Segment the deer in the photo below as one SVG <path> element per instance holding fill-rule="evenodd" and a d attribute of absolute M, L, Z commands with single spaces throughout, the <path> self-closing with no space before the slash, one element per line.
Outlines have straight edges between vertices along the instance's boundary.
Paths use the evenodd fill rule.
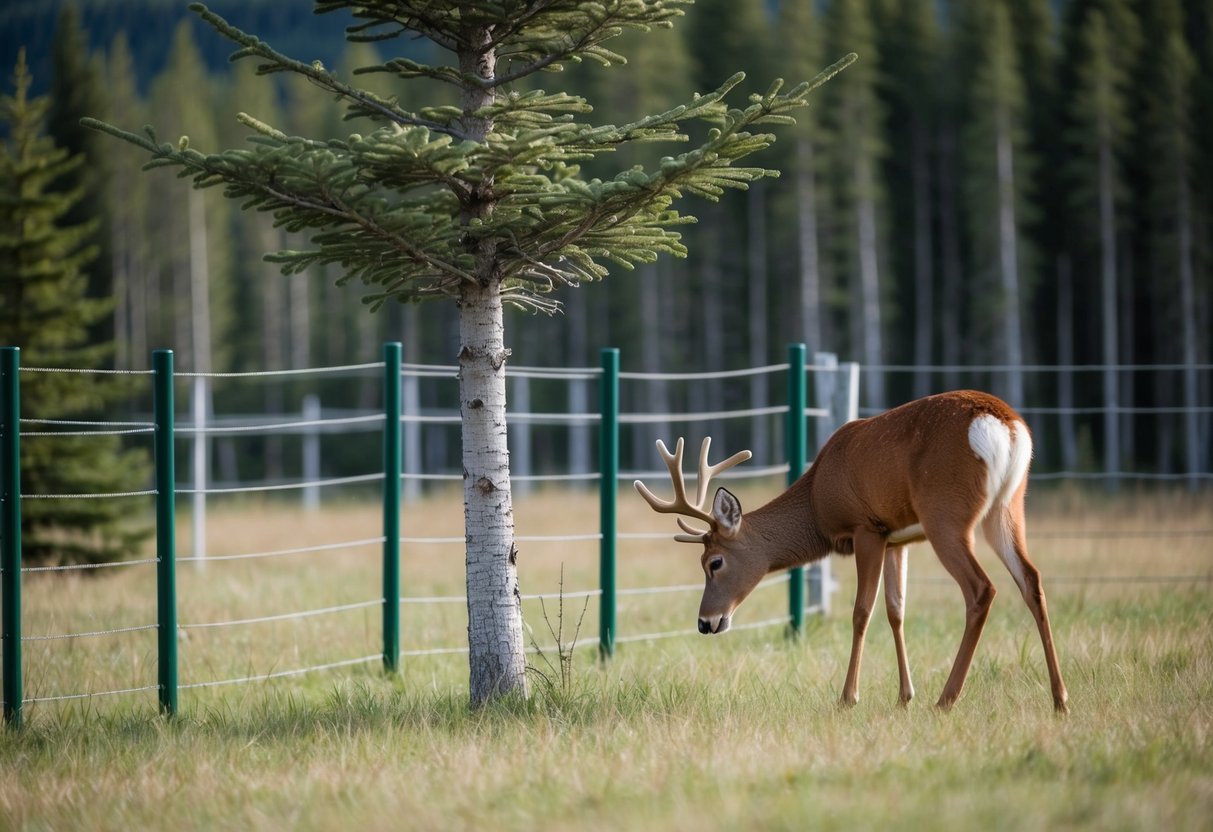
<path fill-rule="evenodd" d="M 734 612 L 767 574 L 823 559 L 832 553 L 854 557 L 857 573 L 851 654 L 841 696 L 844 707 L 856 704 L 865 637 L 883 573 L 886 611 L 894 639 L 899 675 L 899 703 L 906 707 L 914 695 L 903 633 L 909 544 L 927 541 L 962 592 L 966 607 L 964 630 L 952 668 L 936 705 L 946 711 L 958 700 L 997 590 L 975 556 L 974 541 L 977 526 L 1009 571 L 1037 625 L 1043 646 L 1055 711 L 1066 714 L 1068 696 L 1057 659 L 1040 572 L 1031 561 L 1026 544 L 1025 497 L 1033 445 L 1027 423 L 1007 403 L 989 393 L 967 390 L 930 395 L 866 419 L 854 420 L 838 428 L 821 449 L 812 465 L 785 491 L 761 507 L 744 514 L 739 499 L 725 487 L 718 488 L 709 509 L 706 504 L 711 478 L 751 458 L 751 451 L 741 451 L 714 465 L 707 463 L 711 438 L 705 438 L 700 449 L 696 501 L 689 500 L 682 470 L 684 442 L 680 437 L 672 454 L 660 439 L 655 443 L 672 479 L 674 499 L 661 500 L 638 479 L 633 484 L 654 512 L 678 515 L 676 541 L 703 544 L 700 560 L 706 581 L 698 615 L 698 632 L 708 635 L 727 632 Z M 684 518 L 708 525 L 704 531 Z"/>

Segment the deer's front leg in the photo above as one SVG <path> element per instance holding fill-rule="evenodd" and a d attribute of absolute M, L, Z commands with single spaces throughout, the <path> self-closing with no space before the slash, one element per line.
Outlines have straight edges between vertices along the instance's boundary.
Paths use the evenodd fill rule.
<path fill-rule="evenodd" d="M 854 705 L 858 700 L 858 681 L 866 632 L 870 619 L 879 585 L 885 550 L 885 538 L 875 533 L 860 529 L 854 534 L 854 546 L 858 580 L 853 615 L 853 641 L 849 665 L 841 699 L 843 705 Z"/>
<path fill-rule="evenodd" d="M 903 545 L 890 547 L 885 551 L 884 568 L 884 586 L 887 616 L 892 632 L 897 656 L 899 675 L 899 702 L 903 705 L 908 704 L 914 695 L 904 637 L 903 625 L 905 606 L 907 574 L 907 547 Z"/>

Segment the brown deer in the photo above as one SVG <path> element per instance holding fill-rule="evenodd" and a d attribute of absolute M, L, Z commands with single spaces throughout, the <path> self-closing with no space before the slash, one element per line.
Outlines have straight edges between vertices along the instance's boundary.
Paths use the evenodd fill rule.
<path fill-rule="evenodd" d="M 710 438 L 702 441 L 695 503 L 688 501 L 682 470 L 683 441 L 680 437 L 673 455 L 659 439 L 657 445 L 673 481 L 674 500 L 662 501 L 638 480 L 634 486 L 656 512 L 682 515 L 708 524 L 708 531 L 698 530 L 679 517 L 677 541 L 703 543 L 701 565 L 707 579 L 698 617 L 699 632 L 725 633 L 735 610 L 767 573 L 816 561 L 832 553 L 854 555 L 858 574 L 850 661 L 841 697 L 843 704 L 855 704 L 865 636 L 883 569 L 887 613 L 894 638 L 900 678 L 899 700 L 904 706 L 913 696 L 903 632 L 907 544 L 927 540 L 962 591 L 966 605 L 965 628 L 954 663 L 937 705 L 948 709 L 959 697 L 996 590 L 974 555 L 974 533 L 977 526 L 1009 570 L 1037 624 L 1042 642 L 1056 711 L 1067 712 L 1067 692 L 1058 666 L 1040 574 L 1029 558 L 1025 538 L 1024 499 L 1033 444 L 1026 423 L 1008 404 L 990 394 L 974 391 L 956 391 L 923 398 L 871 418 L 853 421 L 839 428 L 821 450 L 812 466 L 786 491 L 762 507 L 744 514 L 737 497 L 724 488 L 717 489 L 710 511 L 705 505 L 710 479 L 718 473 L 751 458 L 744 450 L 715 465 L 707 464 Z"/>

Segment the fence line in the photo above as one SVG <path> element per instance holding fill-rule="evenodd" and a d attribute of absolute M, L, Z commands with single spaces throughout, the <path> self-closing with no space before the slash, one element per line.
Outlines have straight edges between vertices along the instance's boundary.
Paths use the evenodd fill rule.
<path fill-rule="evenodd" d="M 388 564 L 399 565 L 399 544 L 464 544 L 465 537 L 415 537 L 392 533 L 390 521 L 402 482 L 463 480 L 461 475 L 400 471 L 399 430 L 405 424 L 451 424 L 461 421 L 458 415 L 403 412 L 399 404 L 400 382 L 407 378 L 455 378 L 456 367 L 402 363 L 398 345 L 387 345 L 382 361 L 331 367 L 236 373 L 173 373 L 170 353 L 157 352 L 152 371 L 102 371 L 153 377 L 157 404 L 154 422 L 20 419 L 16 386 L 19 372 L 77 372 L 69 369 L 17 367 L 15 350 L 4 349 L 0 469 L 7 471 L 18 457 L 21 436 L 109 435 L 111 430 L 21 431 L 20 425 L 77 428 L 114 428 L 113 433 L 152 433 L 156 436 L 157 488 L 110 494 L 21 495 L 14 489 L 15 477 L 5 473 L 1 567 L 4 583 L 4 706 L 6 719 L 19 724 L 21 703 L 60 701 L 158 690 L 163 711 L 175 713 L 177 691 L 283 677 L 382 660 L 390 672 L 400 657 L 466 653 L 468 648 L 399 649 L 399 606 L 466 603 L 466 596 L 404 596 L 389 586 Z M 808 418 L 819 420 L 827 430 L 856 415 L 858 369 L 820 353 L 809 365 L 802 346 L 792 345 L 788 362 L 749 369 L 701 373 L 627 373 L 619 371 L 617 350 L 604 350 L 602 368 L 510 367 L 507 378 L 599 383 L 599 413 L 523 412 L 511 415 L 512 424 L 596 426 L 602 439 L 599 472 L 513 476 L 515 482 L 598 482 L 603 499 L 600 532 L 559 535 L 517 535 L 517 542 L 599 542 L 600 588 L 522 595 L 522 601 L 600 598 L 599 638 L 579 646 L 597 646 L 605 659 L 616 645 L 695 634 L 693 629 L 637 634 L 618 634 L 614 608 L 618 598 L 699 591 L 702 584 L 617 588 L 614 580 L 616 542 L 665 539 L 669 534 L 621 532 L 616 528 L 613 502 L 619 480 L 665 476 L 665 472 L 619 472 L 618 426 L 776 416 L 786 418 L 787 463 L 728 472 L 724 478 L 784 476 L 794 480 L 808 463 L 804 429 Z M 373 482 L 383 483 L 385 534 L 378 537 L 286 549 L 206 557 L 197 545 L 193 556 L 177 557 L 171 537 L 173 500 L 177 494 L 195 496 L 307 489 Z M 384 598 L 223 622 L 176 623 L 175 563 L 274 557 L 382 545 L 385 565 Z M 376 606 L 384 608 L 384 650 L 374 655 L 259 675 L 182 684 L 176 679 L 176 633 L 192 629 L 219 628 L 301 619 Z M 175 436 L 203 437 L 247 433 L 297 433 L 305 436 L 359 426 L 382 427 L 386 450 L 384 472 L 324 479 L 308 475 L 300 480 L 236 487 L 177 488 L 171 462 Z M 320 419 L 318 405 L 311 419 L 229 425 L 197 423 L 174 424 L 171 391 L 176 378 L 266 378 L 380 369 L 384 376 L 385 412 Z M 12 508 L 23 499 L 88 499 L 155 495 L 157 503 L 157 558 L 114 563 L 15 568 Z M 20 573 L 142 565 L 157 564 L 159 623 L 88 632 L 20 636 Z M 20 643 L 94 637 L 157 629 L 159 684 L 120 690 L 25 699 L 20 690 Z M 788 373 L 788 403 L 706 413 L 619 413 L 619 380 L 650 382 L 745 378 L 779 372 Z M 805 613 L 826 611 L 832 582 L 826 572 L 807 574 L 797 570 L 763 581 L 760 587 L 789 585 L 789 614 L 732 628 L 742 630 L 782 625 L 798 632 Z M 1211 536 L 1213 529 L 1152 531 L 1039 532 L 1032 537 L 1077 538 Z M 1209 582 L 1213 576 L 1054 576 L 1049 582 L 1126 583 Z M 1105 411 L 1097 408 L 1024 408 L 1022 412 L 1048 415 Z M 829 406 L 806 406 L 805 374 L 813 368 L 818 401 Z M 1045 472 L 1032 475 L 1037 479 L 1105 477 L 1095 472 Z M 1186 479 L 1193 475 L 1113 472 L 1113 476 L 1149 479 Z M 1123 408 L 1115 412 L 1174 414 L 1191 408 Z M 1122 370 L 1183 369 L 1185 365 L 1125 365 Z M 1009 366 L 955 367 L 960 371 L 1001 371 Z M 877 369 L 894 372 L 920 369 L 885 364 Z M 1043 365 L 1014 368 L 1029 371 L 1057 370 Z M 1100 370 L 1100 365 L 1060 369 Z"/>

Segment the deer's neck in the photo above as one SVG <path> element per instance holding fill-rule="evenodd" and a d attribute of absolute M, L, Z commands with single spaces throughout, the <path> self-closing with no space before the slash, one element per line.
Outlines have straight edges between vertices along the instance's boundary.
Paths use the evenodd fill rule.
<path fill-rule="evenodd" d="M 827 557 L 831 549 L 830 541 L 820 528 L 813 503 L 811 475 L 806 475 L 779 496 L 760 508 L 746 515 L 745 520 L 751 534 L 757 534 L 762 541 L 769 560 L 769 571 L 799 566 Z"/>

